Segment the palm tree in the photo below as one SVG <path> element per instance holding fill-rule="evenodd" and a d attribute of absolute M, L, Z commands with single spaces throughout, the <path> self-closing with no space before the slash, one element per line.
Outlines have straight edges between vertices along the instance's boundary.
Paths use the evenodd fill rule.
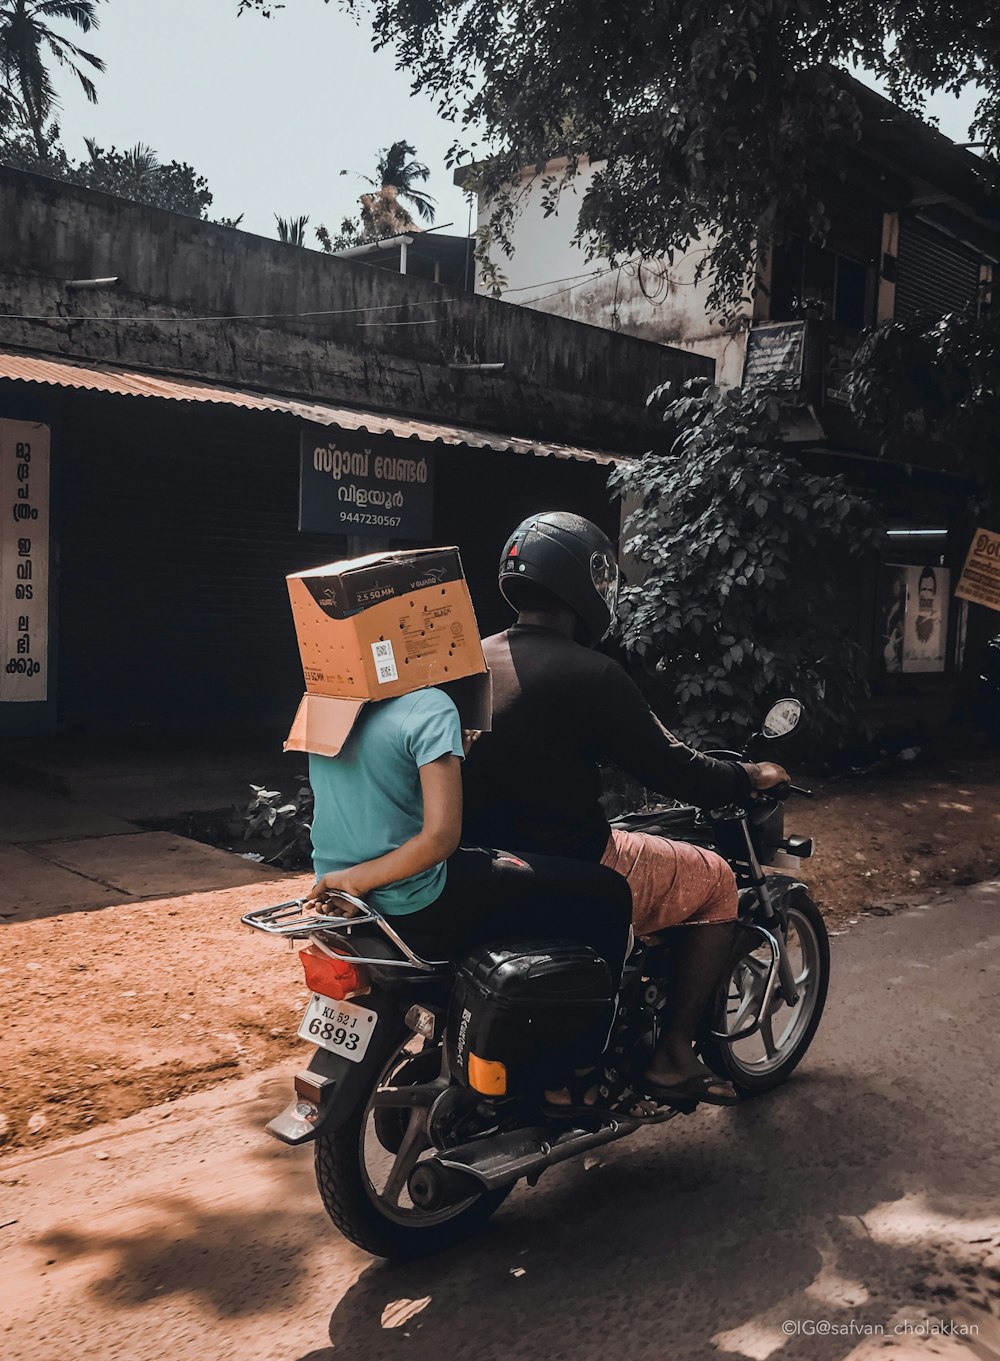
<path fill-rule="evenodd" d="M 97 103 L 97 88 L 80 64 L 85 64 L 100 72 L 106 68 L 103 60 L 54 30 L 48 21 L 69 20 L 85 33 L 100 26 L 95 11 L 100 0 L 0 0 L 0 84 L 8 87 L 15 96 L 16 111 L 30 130 L 40 158 L 46 160 L 48 150 L 43 127 L 59 101 L 43 56 L 47 53 L 60 65 L 68 67 L 74 72 L 90 102 Z"/>
<path fill-rule="evenodd" d="M 147 145 L 141 142 L 119 154 L 113 147 L 109 153 L 99 146 L 93 138 L 84 138 L 90 160 L 88 167 L 80 166 L 90 172 L 90 181 L 94 186 L 140 202 L 145 201 L 144 195 L 162 167 L 156 152 Z"/>
<path fill-rule="evenodd" d="M 305 246 L 305 229 L 309 220 L 308 215 L 285 219 L 275 214 L 279 241 L 298 246 Z"/>
<path fill-rule="evenodd" d="M 376 168 L 376 180 L 369 181 L 379 190 L 394 190 L 396 197 L 411 205 L 423 221 L 432 224 L 435 216 L 435 199 L 416 188 L 416 184 L 426 182 L 430 175 L 429 167 L 417 161 L 406 159 L 415 155 L 415 147 L 400 139 L 387 148 L 382 148 Z"/>
<path fill-rule="evenodd" d="M 410 204 L 422 220 L 432 224 L 435 215 L 434 198 L 415 187 L 429 178 L 430 172 L 427 166 L 413 159 L 415 148 L 403 139 L 386 148 L 382 148 L 376 166 L 375 176 L 359 175 L 375 191 L 360 196 L 361 212 L 360 234 L 363 240 L 375 240 L 402 233 L 420 230 L 406 205 Z M 351 173 L 342 169 L 341 176 Z"/>

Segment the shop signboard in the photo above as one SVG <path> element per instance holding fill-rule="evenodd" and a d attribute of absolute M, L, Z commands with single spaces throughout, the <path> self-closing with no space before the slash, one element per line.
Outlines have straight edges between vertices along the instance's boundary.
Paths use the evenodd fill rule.
<path fill-rule="evenodd" d="M 1000 612 L 1000 534 L 984 529 L 979 529 L 975 532 L 955 594 L 960 598 Z"/>
<path fill-rule="evenodd" d="M 35 423 L 0 419 L 0 702 L 43 702 L 48 697 L 48 646 L 49 624 L 48 576 L 49 546 L 49 427 Z"/>
<path fill-rule="evenodd" d="M 946 668 L 950 572 L 944 567 L 887 564 L 883 571 L 880 645 L 885 673 L 943 672 Z"/>
<path fill-rule="evenodd" d="M 743 386 L 774 391 L 797 391 L 802 387 L 805 343 L 805 321 L 799 320 L 790 322 L 770 323 L 754 326 L 748 335 L 743 374 Z"/>
<path fill-rule="evenodd" d="M 301 437 L 300 506 L 299 531 L 389 540 L 430 541 L 433 531 L 434 453 L 417 442 L 367 436 L 327 429 L 304 431 Z"/>

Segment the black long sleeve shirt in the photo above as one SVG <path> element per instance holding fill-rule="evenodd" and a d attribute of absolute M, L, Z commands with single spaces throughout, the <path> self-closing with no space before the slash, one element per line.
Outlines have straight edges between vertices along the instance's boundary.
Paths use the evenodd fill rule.
<path fill-rule="evenodd" d="M 599 763 L 613 765 L 663 796 L 710 808 L 748 799 L 750 778 L 742 766 L 709 758 L 686 746 L 660 723 L 631 679 L 617 663 L 550 629 L 519 624 L 484 641 L 484 651 L 494 679 L 493 728 L 474 744 L 463 769 L 465 808 L 463 839 L 467 843 L 599 861 L 609 837 L 609 825 L 600 804 L 601 781 Z"/>

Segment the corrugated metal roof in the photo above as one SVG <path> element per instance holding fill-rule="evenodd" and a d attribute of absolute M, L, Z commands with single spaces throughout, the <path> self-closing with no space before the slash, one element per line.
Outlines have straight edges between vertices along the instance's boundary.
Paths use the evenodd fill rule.
<path fill-rule="evenodd" d="M 288 413 L 311 423 L 405 439 L 587 461 L 610 465 L 618 463 L 623 457 L 609 452 L 545 441 L 536 441 L 494 432 L 318 403 L 311 403 L 209 384 L 193 379 L 160 376 L 103 365 L 89 365 L 0 350 L 0 378 L 126 396 L 230 405 L 246 409 Z"/>

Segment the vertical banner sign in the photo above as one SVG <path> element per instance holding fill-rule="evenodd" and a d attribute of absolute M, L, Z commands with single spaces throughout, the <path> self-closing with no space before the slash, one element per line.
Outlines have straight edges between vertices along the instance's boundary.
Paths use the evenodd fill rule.
<path fill-rule="evenodd" d="M 299 531 L 424 541 L 431 539 L 433 523 L 433 452 L 416 441 L 362 437 L 337 430 L 333 439 L 329 429 L 322 431 L 303 431 L 301 438 L 300 502 Z"/>
<path fill-rule="evenodd" d="M 0 702 L 45 702 L 48 692 L 49 448 L 49 427 L 35 423 L 0 419 Z"/>

